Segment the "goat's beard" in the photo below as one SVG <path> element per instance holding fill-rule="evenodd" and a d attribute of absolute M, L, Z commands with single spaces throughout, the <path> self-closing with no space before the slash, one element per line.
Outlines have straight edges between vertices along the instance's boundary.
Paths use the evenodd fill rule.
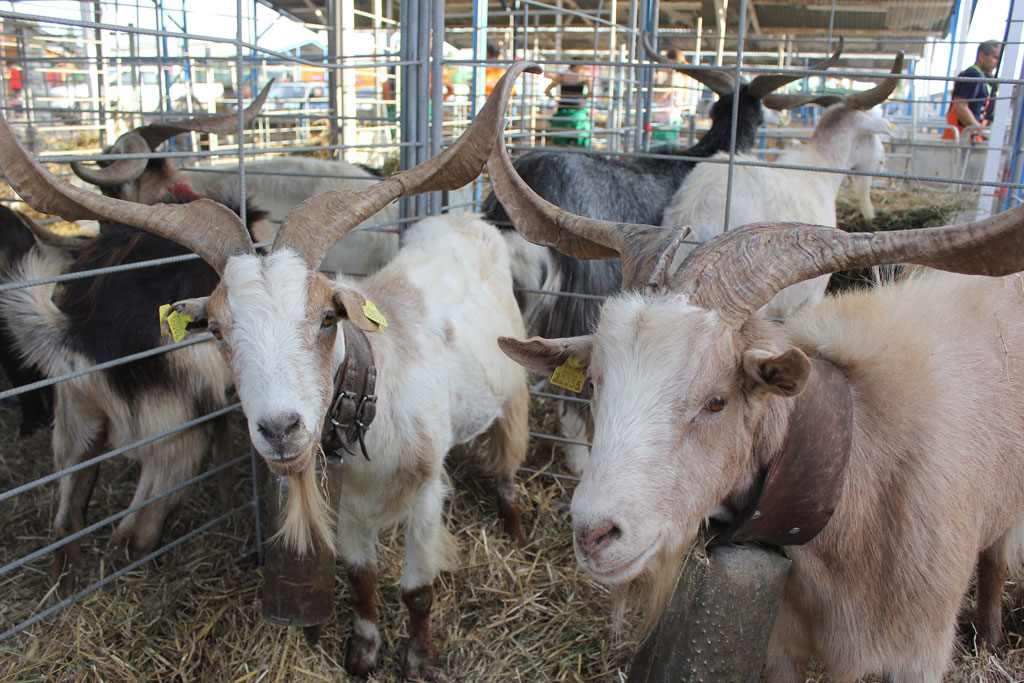
<path fill-rule="evenodd" d="M 293 471 L 279 471 L 275 468 L 270 468 L 276 473 L 289 477 L 289 493 L 278 520 L 278 529 L 273 538 L 280 538 L 286 546 L 295 550 L 301 555 L 318 550 L 334 553 L 336 548 L 333 542 L 334 532 L 328 499 L 327 484 L 323 477 L 317 477 L 317 468 L 311 465 L 314 459 L 312 455 L 315 450 L 323 457 L 323 450 L 316 444 L 315 448 L 311 447 L 301 456 L 287 465 L 303 462 L 304 466 Z"/>

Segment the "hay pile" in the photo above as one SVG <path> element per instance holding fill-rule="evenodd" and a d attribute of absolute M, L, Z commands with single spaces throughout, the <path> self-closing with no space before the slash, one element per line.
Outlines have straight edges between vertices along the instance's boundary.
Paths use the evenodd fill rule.
<path fill-rule="evenodd" d="M 872 199 L 876 212 L 875 220 L 869 222 L 864 219 L 860 212 L 858 203 L 848 185 L 843 187 L 837 198 L 836 207 L 837 226 L 848 232 L 869 232 L 914 229 L 947 225 L 959 222 L 964 211 L 972 207 L 978 199 L 974 194 L 953 194 L 922 190 L 894 189 L 872 191 Z M 828 292 L 837 292 L 869 285 L 874 282 L 874 276 L 871 269 L 855 269 L 834 274 L 830 280 Z"/>

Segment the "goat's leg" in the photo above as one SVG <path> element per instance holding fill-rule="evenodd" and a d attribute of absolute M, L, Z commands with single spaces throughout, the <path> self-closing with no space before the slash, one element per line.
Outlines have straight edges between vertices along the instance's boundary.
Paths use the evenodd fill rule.
<path fill-rule="evenodd" d="M 377 574 L 376 551 L 376 532 L 351 516 L 342 513 L 338 527 L 338 550 L 347 567 L 347 575 L 352 593 L 353 607 L 353 632 L 348 642 L 345 657 L 345 669 L 350 675 L 366 677 L 376 666 L 381 640 L 378 628 L 378 619 L 376 601 Z"/>
<path fill-rule="evenodd" d="M 208 439 L 208 428 L 195 427 L 167 437 L 137 450 L 141 466 L 138 484 L 130 506 L 135 506 L 148 499 L 157 496 L 182 484 L 197 474 L 200 461 Z M 118 526 L 115 538 L 128 560 L 134 561 L 152 552 L 158 545 L 167 517 L 185 495 L 187 489 L 181 489 L 162 497 L 123 518 Z"/>
<path fill-rule="evenodd" d="M 501 417 L 496 420 L 492 428 L 492 465 L 498 504 L 506 533 L 522 548 L 526 543 L 526 538 L 522 528 L 520 511 L 516 499 L 515 475 L 526 456 L 529 437 L 528 419 L 529 403 L 528 390 L 525 383 L 504 405 Z"/>
<path fill-rule="evenodd" d="M 1007 572 L 1007 566 L 1005 554 L 1006 540 L 1005 536 L 978 554 L 976 609 L 975 626 L 979 639 L 985 646 L 994 651 L 1000 645 L 1002 621 L 1001 606 L 1002 594 Z"/>
<path fill-rule="evenodd" d="M 406 520 L 406 552 L 401 583 L 401 595 L 409 614 L 409 640 L 404 663 L 404 675 L 408 678 L 432 678 L 437 657 L 431 634 L 430 617 L 433 600 L 433 580 L 441 569 L 451 566 L 454 553 L 454 541 L 443 524 L 443 504 L 446 491 L 439 475 L 426 482 L 417 494 Z"/>
<path fill-rule="evenodd" d="M 58 410 L 52 441 L 55 465 L 58 471 L 96 457 L 102 453 L 106 444 L 106 434 L 100 422 L 89 422 L 81 415 L 75 416 L 65 408 Z M 59 541 L 83 529 L 86 525 L 86 511 L 99 471 L 99 465 L 95 464 L 64 476 L 58 482 L 58 508 L 53 523 L 54 541 Z M 73 566 L 80 549 L 81 540 L 73 540 L 55 550 L 51 581 L 58 584 L 58 591 L 61 596 L 68 596 L 73 589 L 75 580 Z"/>
<path fill-rule="evenodd" d="M 233 454 L 233 427 L 230 413 L 213 421 L 212 427 L 213 435 L 211 447 L 213 464 L 219 466 L 230 461 Z M 218 496 L 222 505 L 226 507 L 231 506 L 234 477 L 230 469 L 226 468 L 217 474 Z"/>

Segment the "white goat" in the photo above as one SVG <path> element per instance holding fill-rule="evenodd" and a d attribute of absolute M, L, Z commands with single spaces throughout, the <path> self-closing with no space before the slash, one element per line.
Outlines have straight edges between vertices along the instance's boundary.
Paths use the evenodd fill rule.
<path fill-rule="evenodd" d="M 359 195 L 331 192 L 307 200 L 286 218 L 269 254 L 261 257 L 235 214 L 208 199 L 177 206 L 141 207 L 83 192 L 48 174 L 19 144 L 4 121 L 0 129 L 0 160 L 11 183 L 29 203 L 61 215 L 115 217 L 188 246 L 223 276 L 210 298 L 180 301 L 171 308 L 207 323 L 231 369 L 255 447 L 274 472 L 294 480 L 281 530 L 285 542 L 302 550 L 330 540 L 328 513 L 316 485 L 313 462 L 334 389 L 334 373 L 347 357 L 349 341 L 337 333 L 339 320 L 346 320 L 367 334 L 377 366 L 377 417 L 367 435 L 368 462 L 355 457 L 346 462 L 341 500 L 332 502 L 339 521 L 337 551 L 347 562 L 355 600 L 355 630 L 346 655 L 346 669 L 360 675 L 374 668 L 380 643 L 374 595 L 376 585 L 375 536 L 379 527 L 405 521 L 406 559 L 400 587 L 411 618 L 404 673 L 412 678 L 428 675 L 436 660 L 429 623 L 433 579 L 444 562 L 447 533 L 442 525 L 443 459 L 449 448 L 493 427 L 492 467 L 505 528 L 521 544 L 523 539 L 513 477 L 526 451 L 528 396 L 524 371 L 502 355 L 492 340 L 504 334 L 522 334 L 523 325 L 512 291 L 508 254 L 496 229 L 471 216 L 448 216 L 427 220 L 412 231 L 410 248 L 388 266 L 366 280 L 329 282 L 317 269 L 327 251 L 350 229 L 401 195 L 461 187 L 475 178 L 490 152 L 514 78 L 525 69 L 540 69 L 522 61 L 508 70 L 467 132 L 439 156 L 376 185 Z M 375 315 L 371 300 L 385 319 Z"/>
<path fill-rule="evenodd" d="M 844 177 L 843 173 L 738 165 L 733 168 L 733 186 L 728 229 L 753 223 L 795 221 L 836 227 L 835 200 Z M 843 98 L 825 111 L 807 144 L 785 151 L 779 163 L 785 165 L 877 172 L 884 168 L 885 158 L 880 136 L 889 132 L 887 123 L 866 111 L 888 98 L 899 80 L 891 77 L 875 88 Z M 665 212 L 662 226 L 692 226 L 691 240 L 705 242 L 723 231 L 729 169 L 726 163 L 699 163 L 682 183 Z M 822 299 L 830 276 L 823 275 L 812 280 L 799 283 L 780 292 L 766 305 L 765 314 L 775 318 L 786 318 L 802 305 Z M 870 199 L 870 178 L 859 176 L 855 183 L 864 216 L 870 220 L 875 215 Z M 808 102 L 834 102 L 837 97 L 807 97 Z M 676 256 L 677 263 L 693 249 L 692 245 L 685 245 Z M 902 67 L 902 55 L 898 55 L 891 73 L 898 74 Z M 736 155 L 740 161 L 757 161 L 753 156 Z M 720 154 L 711 158 L 727 162 L 728 155 Z"/>
<path fill-rule="evenodd" d="M 950 659 L 958 609 L 978 565 L 978 631 L 991 644 L 999 640 L 999 606 L 1010 543 L 1024 523 L 1024 462 L 1019 443 L 1024 426 L 1024 301 L 1021 274 L 992 278 L 925 272 L 901 284 L 809 304 L 783 325 L 769 324 L 758 311 L 782 288 L 802 280 L 852 267 L 907 262 L 963 273 L 1005 276 L 1024 267 L 1024 207 L 968 225 L 891 233 L 847 234 L 833 228 L 795 224 L 761 224 L 730 231 L 697 248 L 666 286 L 662 274 L 681 233 L 581 219 L 542 205 L 511 178 L 511 165 L 503 154 L 490 165 L 491 182 L 505 204 L 522 210 L 511 219 L 529 240 L 558 245 L 579 258 L 595 258 L 622 251 L 626 293 L 607 301 L 595 334 L 565 339 L 499 340 L 506 352 L 535 372 L 548 372 L 574 355 L 593 384 L 593 456 L 571 501 L 575 548 L 580 564 L 601 581 L 621 584 L 645 573 L 674 578 L 672 559 L 688 548 L 709 516 L 730 510 L 747 540 L 783 545 L 793 562 L 772 633 L 764 676 L 771 683 L 804 681 L 810 660 L 821 659 L 837 680 L 852 681 L 873 673 L 900 683 L 940 681 Z M 743 606 L 723 604 L 712 608 L 724 615 Z M 850 435 L 836 446 L 830 440 L 837 432 Z"/>

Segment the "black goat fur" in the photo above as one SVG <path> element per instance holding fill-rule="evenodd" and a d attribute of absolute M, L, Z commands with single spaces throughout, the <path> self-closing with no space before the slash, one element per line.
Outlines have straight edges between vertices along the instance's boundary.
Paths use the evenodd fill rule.
<path fill-rule="evenodd" d="M 514 165 L 521 178 L 544 199 L 574 214 L 603 220 L 660 225 L 666 207 L 688 174 L 699 162 L 685 157 L 706 158 L 730 148 L 734 95 L 728 94 L 716 101 L 711 110 L 712 127 L 697 143 L 688 148 L 676 150 L 665 156 L 627 158 L 551 150 L 531 151 L 516 159 Z M 621 285 L 621 266 L 618 259 L 581 261 L 548 248 L 550 263 L 540 267 L 555 269 L 560 291 L 605 296 L 618 292 Z M 549 338 L 575 336 L 591 333 L 596 325 L 601 304 L 598 300 L 549 295 L 550 303 L 537 311 L 538 319 L 526 321 L 530 333 Z M 744 85 L 737 91 L 736 152 L 749 151 L 753 146 L 758 128 L 763 121 L 762 104 Z M 492 193 L 483 203 L 484 217 L 504 229 L 512 229 L 508 215 Z"/>

